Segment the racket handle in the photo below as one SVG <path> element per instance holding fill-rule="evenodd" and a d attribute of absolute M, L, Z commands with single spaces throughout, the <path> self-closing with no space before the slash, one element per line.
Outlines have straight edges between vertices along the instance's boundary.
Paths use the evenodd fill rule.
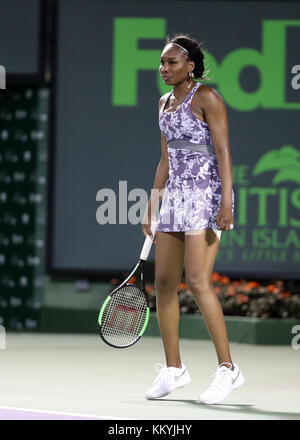
<path fill-rule="evenodd" d="M 152 246 L 153 240 L 148 234 L 147 234 L 142 250 L 140 255 L 140 259 L 143 260 L 147 260 L 149 254 Z M 154 237 L 156 230 L 158 222 L 157 221 L 151 223 L 151 231 Z"/>

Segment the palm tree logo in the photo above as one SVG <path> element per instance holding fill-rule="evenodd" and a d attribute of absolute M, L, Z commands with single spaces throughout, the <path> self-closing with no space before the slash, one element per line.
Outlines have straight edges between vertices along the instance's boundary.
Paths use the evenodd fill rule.
<path fill-rule="evenodd" d="M 262 173 L 273 170 L 277 171 L 272 180 L 272 184 L 278 184 L 285 181 L 291 181 L 300 184 L 300 153 L 297 149 L 292 146 L 286 145 L 277 150 L 272 150 L 264 154 L 258 161 L 255 166 L 253 170 L 253 175 L 255 176 Z"/>

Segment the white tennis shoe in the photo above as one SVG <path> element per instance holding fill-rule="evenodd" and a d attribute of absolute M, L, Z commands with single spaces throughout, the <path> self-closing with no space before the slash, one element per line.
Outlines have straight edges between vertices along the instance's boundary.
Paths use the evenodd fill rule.
<path fill-rule="evenodd" d="M 240 369 L 237 364 L 233 363 L 234 369 L 233 371 L 222 364 L 229 363 L 225 362 L 218 366 L 216 373 L 212 376 L 214 379 L 206 391 L 199 396 L 198 402 L 205 404 L 215 404 L 219 403 L 225 399 L 229 395 L 231 391 L 243 385 L 244 381 L 244 377 L 242 374 Z"/>
<path fill-rule="evenodd" d="M 169 394 L 176 389 L 188 385 L 191 381 L 190 375 L 183 363 L 181 366 L 181 368 L 171 367 L 157 363 L 155 368 L 158 374 L 151 387 L 148 391 L 145 396 L 147 400 L 159 398 L 165 396 Z"/>

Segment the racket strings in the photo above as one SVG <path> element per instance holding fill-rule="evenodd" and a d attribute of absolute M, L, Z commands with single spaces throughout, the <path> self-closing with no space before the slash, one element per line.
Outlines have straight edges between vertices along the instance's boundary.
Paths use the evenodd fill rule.
<path fill-rule="evenodd" d="M 140 333 L 144 325 L 147 313 L 147 307 L 148 305 L 143 290 L 139 287 L 135 285 L 125 285 L 114 293 L 104 309 L 101 321 L 101 332 L 104 339 L 109 343 L 115 346 L 124 347 L 131 344 L 138 339 Z"/>

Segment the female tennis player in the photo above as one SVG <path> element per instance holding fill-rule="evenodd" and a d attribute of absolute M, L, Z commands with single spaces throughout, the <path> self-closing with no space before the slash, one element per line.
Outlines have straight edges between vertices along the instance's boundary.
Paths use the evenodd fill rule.
<path fill-rule="evenodd" d="M 159 197 L 153 202 L 151 194 L 143 220 L 143 234 L 152 236 L 150 225 L 156 215 L 153 208 L 157 200 L 162 201 L 155 238 L 156 247 L 155 256 L 155 279 L 157 315 L 166 358 L 166 365 L 156 364 L 158 374 L 151 387 L 146 394 L 147 399 L 159 398 L 167 395 L 177 388 L 185 386 L 190 383 L 191 379 L 187 369 L 181 361 L 179 346 L 179 332 L 178 327 L 180 315 L 178 297 L 178 286 L 181 281 L 183 267 L 185 267 L 185 281 L 195 299 L 203 317 L 217 354 L 218 366 L 213 380 L 208 389 L 197 397 L 198 401 L 205 404 L 214 404 L 223 401 L 233 389 L 240 387 L 244 382 L 244 378 L 238 365 L 232 361 L 224 316 L 220 303 L 212 287 L 212 273 L 222 231 L 228 231 L 233 228 L 234 218 L 234 199 L 231 156 L 229 142 L 227 114 L 223 99 L 213 88 L 192 79 L 202 79 L 204 72 L 204 56 L 199 43 L 186 34 L 177 34 L 173 38 L 167 37 L 161 56 L 159 71 L 166 85 L 173 86 L 172 92 L 163 95 L 159 101 L 159 124 L 161 131 L 161 158 L 157 168 L 153 189 L 162 190 Z"/>

